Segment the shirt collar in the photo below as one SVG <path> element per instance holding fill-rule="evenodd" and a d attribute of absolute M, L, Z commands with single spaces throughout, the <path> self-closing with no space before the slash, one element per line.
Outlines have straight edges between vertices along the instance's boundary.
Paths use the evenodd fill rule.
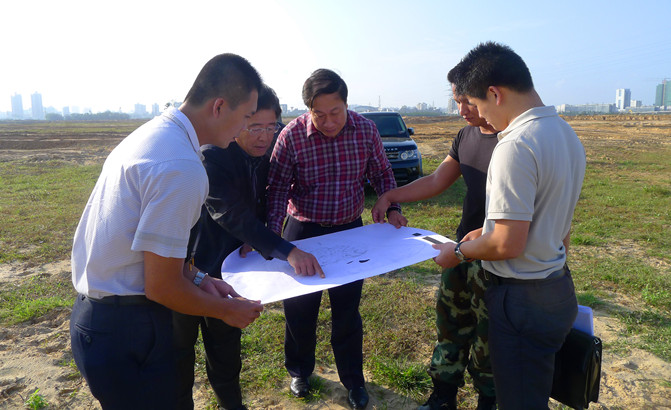
<path fill-rule="evenodd" d="M 186 135 L 195 153 L 196 153 L 203 159 L 202 155 L 200 151 L 200 145 L 195 129 L 190 121 L 187 116 L 177 109 L 172 106 L 163 112 L 163 116 L 177 125 Z"/>
<path fill-rule="evenodd" d="M 524 112 L 515 118 L 503 131 L 499 132 L 498 137 L 499 140 L 503 139 L 504 137 L 523 125 L 528 122 L 540 118 L 545 117 L 556 116 L 557 114 L 556 110 L 554 106 L 542 106 L 532 108 Z"/>

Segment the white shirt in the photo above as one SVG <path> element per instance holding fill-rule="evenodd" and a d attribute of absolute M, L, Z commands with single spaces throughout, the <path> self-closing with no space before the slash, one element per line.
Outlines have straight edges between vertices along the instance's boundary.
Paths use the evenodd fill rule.
<path fill-rule="evenodd" d="M 73 283 L 79 293 L 95 298 L 111 295 L 129 295 L 144 294 L 144 265 L 143 252 L 148 251 L 164 257 L 185 258 L 190 229 L 197 221 L 208 192 L 208 179 L 201 160 L 198 140 L 194 129 L 187 117 L 178 110 L 171 109 L 140 127 L 123 140 L 111 153 L 106 160 L 98 180 L 89 198 L 74 237 L 71 261 Z"/>
<path fill-rule="evenodd" d="M 527 279 L 541 279 L 564 266 L 566 254 L 562 241 L 569 231 L 573 214 L 581 189 L 585 171 L 586 160 L 584 148 L 572 128 L 558 116 L 553 106 L 532 108 L 515 118 L 499 136 L 500 140 L 493 152 L 488 172 L 485 222 L 483 234 L 494 230 L 495 220 L 504 219 L 508 220 L 531 221 L 526 247 L 522 255 L 513 259 L 497 261 L 483 261 L 484 268 L 500 276 Z"/>

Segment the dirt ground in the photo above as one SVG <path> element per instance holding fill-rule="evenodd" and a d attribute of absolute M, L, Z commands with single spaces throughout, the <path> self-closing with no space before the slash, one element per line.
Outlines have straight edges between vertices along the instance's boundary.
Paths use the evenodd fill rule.
<path fill-rule="evenodd" d="M 24 402 L 37 387 L 49 404 L 49 409 L 100 409 L 99 405 L 91 395 L 86 385 L 69 364 L 72 358 L 69 340 L 69 308 L 61 308 L 31 322 L 0 328 L 0 409 L 25 408 Z M 609 349 L 617 340 L 617 346 L 628 346 L 636 336 L 625 336 L 624 325 L 615 318 L 595 310 L 595 332 L 604 343 L 602 375 L 599 402 L 589 407 L 595 409 L 652 409 L 671 408 L 671 365 L 644 351 L 632 347 Z M 31 134 L 5 129 L 0 135 L 0 162 L 18 159 L 33 161 L 59 159 L 81 163 L 101 160 L 125 134 L 102 130 L 81 133 L 76 137 L 50 132 Z M 644 149 L 671 144 L 671 116 L 625 116 L 611 117 L 593 116 L 571 119 L 570 122 L 585 144 L 587 151 L 601 144 L 621 143 L 629 146 L 638 144 Z M 464 125 L 461 119 L 408 118 L 408 125 L 415 128 L 417 141 L 424 156 L 442 159 L 446 155 L 456 131 Z M 335 369 L 319 368 L 317 375 L 323 378 L 327 392 L 321 400 L 306 405 L 283 394 L 264 397 L 247 405 L 251 408 L 288 409 L 347 409 L 344 389 L 339 385 Z M 69 259 L 35 267 L 14 263 L 0 265 L 0 286 L 10 286 L 36 275 L 47 281 L 69 280 L 70 274 Z M 370 382 L 368 386 L 371 395 L 370 409 L 416 409 L 417 403 Z M 206 380 L 198 380 L 194 392 L 197 408 L 204 408 L 210 395 Z M 618 294 L 614 300 L 627 310 L 640 302 Z M 433 292 L 433 285 L 427 285 L 427 292 Z M 558 408 L 554 402 L 551 407 Z"/>

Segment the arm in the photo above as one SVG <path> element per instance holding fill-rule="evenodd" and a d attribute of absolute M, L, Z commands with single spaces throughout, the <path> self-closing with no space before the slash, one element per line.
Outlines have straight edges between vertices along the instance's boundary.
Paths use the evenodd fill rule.
<path fill-rule="evenodd" d="M 208 227 L 214 223 L 228 234 L 223 236 L 225 243 L 213 244 L 229 251 L 238 246 L 240 242 L 248 244 L 259 251 L 265 257 L 280 257 L 284 260 L 293 246 L 287 243 L 265 226 L 265 213 L 258 214 L 261 207 L 257 204 L 259 197 L 265 195 L 265 185 L 266 175 L 260 168 L 256 168 L 257 176 L 261 182 L 254 187 L 255 180 L 249 172 L 250 165 L 242 157 L 235 158 L 222 150 L 204 150 L 205 159 L 204 163 L 208 174 L 210 190 L 205 205 L 210 220 L 205 221 Z M 279 248 L 283 252 L 276 252 Z M 208 229 L 218 230 L 212 227 Z"/>
<path fill-rule="evenodd" d="M 187 270 L 183 269 L 184 262 L 182 258 L 168 258 L 160 256 L 154 253 L 144 251 L 145 293 L 147 298 L 163 305 L 171 309 L 182 313 L 199 316 L 206 316 L 220 319 L 232 326 L 243 328 L 258 318 L 264 307 L 257 301 L 251 301 L 241 298 L 224 298 L 210 294 L 193 284 L 190 279 L 185 276 Z"/>
<path fill-rule="evenodd" d="M 466 258 L 492 261 L 510 259 L 514 258 L 522 254 L 526 246 L 530 223 L 529 221 L 506 220 L 496 220 L 494 230 L 478 237 L 472 240 L 463 242 L 460 248 L 461 251 Z M 455 266 L 460 262 L 454 253 L 455 243 L 449 243 L 433 245 L 434 248 L 440 250 L 440 254 L 434 259 L 439 265 L 445 268 Z M 467 238 L 475 236 L 477 234 L 468 233 Z"/>
<path fill-rule="evenodd" d="M 286 212 L 289 194 L 289 190 L 293 177 L 293 168 L 287 148 L 287 135 L 290 128 L 284 128 L 279 136 L 271 157 L 268 177 L 267 200 L 267 224 L 270 229 L 277 234 L 280 235 L 282 231 L 282 225 L 286 216 Z"/>
<path fill-rule="evenodd" d="M 447 189 L 458 179 L 461 174 L 459 164 L 455 159 L 448 155 L 445 159 L 433 173 L 427 176 L 418 179 L 409 184 L 395 188 L 384 193 L 377 201 L 371 210 L 372 216 L 374 222 L 384 222 L 385 214 L 386 211 L 392 203 L 398 203 L 413 202 L 430 198 L 435 196 L 441 193 Z"/>
<path fill-rule="evenodd" d="M 565 248 L 565 253 L 568 258 L 570 239 L 570 229 L 569 227 L 569 231 L 567 234 L 563 239 L 563 244 Z"/>

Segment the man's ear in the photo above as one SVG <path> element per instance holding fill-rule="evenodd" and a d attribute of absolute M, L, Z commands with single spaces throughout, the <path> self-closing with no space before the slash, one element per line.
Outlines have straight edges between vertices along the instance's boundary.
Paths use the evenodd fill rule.
<path fill-rule="evenodd" d="M 221 113 L 221 109 L 222 110 L 228 107 L 228 104 L 225 99 L 221 98 L 216 98 L 213 102 L 212 109 L 212 113 L 214 117 L 218 117 Z"/>
<path fill-rule="evenodd" d="M 502 104 L 503 99 L 502 92 L 501 88 L 500 88 L 496 86 L 489 86 L 488 88 L 488 92 L 491 93 L 491 94 L 494 99 L 497 106 Z"/>

